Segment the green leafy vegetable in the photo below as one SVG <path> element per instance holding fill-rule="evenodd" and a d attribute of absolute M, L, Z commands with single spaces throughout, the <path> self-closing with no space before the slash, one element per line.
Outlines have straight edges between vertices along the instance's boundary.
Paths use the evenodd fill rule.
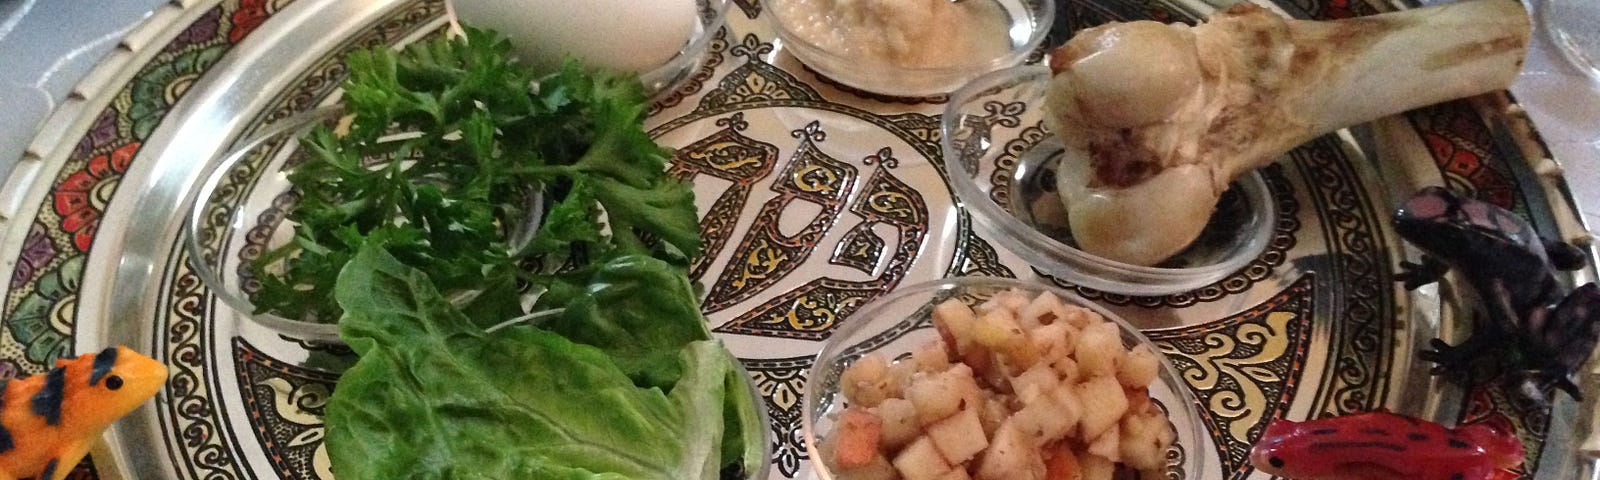
<path fill-rule="evenodd" d="M 490 334 L 475 327 L 429 283 L 428 276 L 374 246 L 361 250 L 339 276 L 336 296 L 346 314 L 340 323 L 342 335 L 362 358 L 343 376 L 327 407 L 327 443 L 330 457 L 340 479 L 526 478 L 715 479 L 724 465 L 744 457 L 747 469 L 759 460 L 761 442 L 749 396 L 730 355 L 714 340 L 692 340 L 669 345 L 617 331 L 584 338 L 592 340 L 631 337 L 638 349 L 671 353 L 682 374 L 667 389 L 637 386 L 607 351 L 534 326 L 512 326 Z M 639 293 L 650 286 L 638 282 L 671 273 L 666 264 L 643 256 L 613 261 L 596 278 L 616 279 L 592 290 Z M 638 319 L 638 305 L 612 307 L 602 302 L 592 310 L 605 318 Z M 680 325 L 669 328 L 680 334 L 693 330 Z M 680 318 L 663 318 L 663 323 L 682 323 Z"/>
<path fill-rule="evenodd" d="M 641 253 L 684 265 L 699 247 L 692 189 L 665 174 L 669 152 L 652 141 L 641 126 L 648 101 L 635 77 L 588 71 L 573 63 L 541 79 L 510 59 L 511 45 L 495 34 L 468 28 L 466 38 L 423 41 L 399 53 L 383 47 L 356 52 L 349 57 L 350 79 L 345 85 L 346 111 L 353 119 L 344 135 L 322 127 L 301 141 L 306 157 L 289 176 L 301 197 L 288 216 L 296 224 L 294 241 L 265 255 L 255 266 L 262 286 L 253 298 L 259 309 L 290 318 L 326 322 L 340 318 L 333 294 L 338 271 L 363 243 L 379 243 L 405 264 L 424 269 L 447 297 L 495 286 L 497 294 L 479 294 L 464 308 L 473 312 L 519 312 L 516 285 L 530 280 L 519 265 L 530 256 L 564 257 L 581 253 L 597 259 Z M 527 210 L 537 196 L 552 205 L 536 241 L 512 245 L 510 232 L 530 215 Z M 600 212 L 609 220 L 609 235 L 603 234 Z M 283 261 L 282 274 L 268 267 Z"/>
<path fill-rule="evenodd" d="M 540 326 L 576 342 L 603 349 L 637 385 L 671 390 L 686 367 L 673 352 L 682 345 L 712 339 L 698 305 L 694 288 L 681 267 L 643 256 L 626 256 L 595 264 L 553 280 L 535 308 L 539 310 L 565 308 L 564 313 Z M 728 392 L 725 419 L 729 432 L 724 438 L 723 459 L 744 458 L 743 471 L 757 471 L 764 459 L 752 453 L 762 451 L 765 436 L 741 370 L 729 371 L 726 388 Z"/>
<path fill-rule="evenodd" d="M 510 44 L 492 34 L 468 28 L 466 38 L 422 42 L 398 53 L 382 48 L 352 54 L 346 92 L 348 130 L 318 129 L 301 141 L 307 156 L 290 175 L 301 199 L 288 216 L 297 225 L 292 243 L 268 253 L 256 266 L 262 286 L 255 299 L 259 307 L 290 318 L 339 322 L 341 336 L 360 357 L 341 379 L 327 407 L 326 427 L 329 458 L 341 479 L 441 478 L 712 479 L 731 471 L 756 472 L 764 461 L 765 433 L 744 371 L 706 328 L 685 266 L 700 246 L 692 190 L 664 173 L 669 152 L 653 142 L 641 127 L 647 100 L 635 78 L 587 71 L 573 64 L 540 79 L 510 59 Z M 534 310 L 565 309 L 545 324 L 485 328 L 524 314 L 523 292 L 541 292 Z M 545 201 L 538 233 L 524 243 L 518 235 L 534 198 Z M 527 271 L 522 267 L 536 258 L 552 259 L 568 268 L 557 273 Z"/>

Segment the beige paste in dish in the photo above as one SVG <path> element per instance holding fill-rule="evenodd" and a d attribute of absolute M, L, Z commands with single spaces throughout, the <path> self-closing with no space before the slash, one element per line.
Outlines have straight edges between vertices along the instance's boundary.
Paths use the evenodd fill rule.
<path fill-rule="evenodd" d="M 788 0 L 773 3 L 784 26 L 798 37 L 836 56 L 864 61 L 872 65 L 889 65 L 902 68 L 928 68 L 957 67 L 1005 55 L 1011 48 L 1007 33 L 1010 23 L 999 4 L 991 0 L 965 0 L 958 2 L 947 0 Z"/>

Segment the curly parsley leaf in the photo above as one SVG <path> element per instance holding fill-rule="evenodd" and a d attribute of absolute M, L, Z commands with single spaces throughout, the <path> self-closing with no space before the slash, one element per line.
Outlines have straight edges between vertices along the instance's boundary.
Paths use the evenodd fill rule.
<path fill-rule="evenodd" d="M 641 85 L 631 76 L 589 71 L 573 63 L 543 78 L 512 60 L 510 43 L 493 33 L 469 28 L 465 38 L 425 40 L 398 52 L 382 47 L 352 53 L 349 59 L 350 77 L 344 86 L 348 129 L 318 128 L 300 141 L 305 155 L 289 177 L 300 197 L 287 218 L 296 225 L 294 241 L 265 255 L 255 266 L 261 286 L 254 299 L 259 309 L 289 318 L 330 322 L 342 314 L 332 292 L 338 271 L 364 242 L 382 246 L 403 263 L 427 271 L 440 290 L 456 296 L 470 291 L 463 309 L 475 312 L 511 312 L 521 308 L 515 286 L 534 280 L 518 266 L 532 255 L 559 258 L 583 253 L 597 259 L 644 253 L 682 266 L 700 247 L 692 189 L 665 174 L 670 152 L 655 143 L 641 127 L 649 103 Z M 549 208 L 531 243 L 511 242 L 538 198 Z"/>

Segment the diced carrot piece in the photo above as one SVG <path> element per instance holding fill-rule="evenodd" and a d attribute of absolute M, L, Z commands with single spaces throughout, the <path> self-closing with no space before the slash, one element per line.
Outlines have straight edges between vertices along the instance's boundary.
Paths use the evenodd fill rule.
<path fill-rule="evenodd" d="M 1046 459 L 1045 458 L 1046 471 L 1045 480 L 1079 480 L 1082 476 L 1082 472 L 1078 464 L 1076 456 L 1066 444 L 1058 443 L 1045 451 Z"/>
<path fill-rule="evenodd" d="M 872 463 L 874 456 L 878 455 L 878 451 L 882 436 L 882 420 L 874 414 L 862 408 L 852 407 L 847 409 L 841 414 L 836 434 L 838 439 L 834 457 L 834 465 L 841 469 L 847 469 L 864 467 Z"/>
<path fill-rule="evenodd" d="M 1129 403 L 1128 412 L 1142 413 L 1150 406 L 1151 400 L 1147 388 L 1126 388 L 1125 386 L 1124 391 Z"/>

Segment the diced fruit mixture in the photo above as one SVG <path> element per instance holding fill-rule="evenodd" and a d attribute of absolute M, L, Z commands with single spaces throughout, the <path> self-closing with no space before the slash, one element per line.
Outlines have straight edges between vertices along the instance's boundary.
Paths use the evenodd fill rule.
<path fill-rule="evenodd" d="M 1049 292 L 1034 296 L 1016 289 L 1000 293 L 974 308 L 954 298 L 935 306 L 932 319 L 941 339 L 924 345 L 902 360 L 892 361 L 877 353 L 861 357 L 841 374 L 840 385 L 848 407 L 836 417 L 835 431 L 818 446 L 835 477 L 844 480 L 1109 480 L 1115 478 L 1160 478 L 1174 434 L 1164 413 L 1149 399 L 1148 388 L 1160 369 L 1159 354 L 1142 345 L 1125 350 L 1118 327 L 1091 310 L 1069 304 Z"/>

